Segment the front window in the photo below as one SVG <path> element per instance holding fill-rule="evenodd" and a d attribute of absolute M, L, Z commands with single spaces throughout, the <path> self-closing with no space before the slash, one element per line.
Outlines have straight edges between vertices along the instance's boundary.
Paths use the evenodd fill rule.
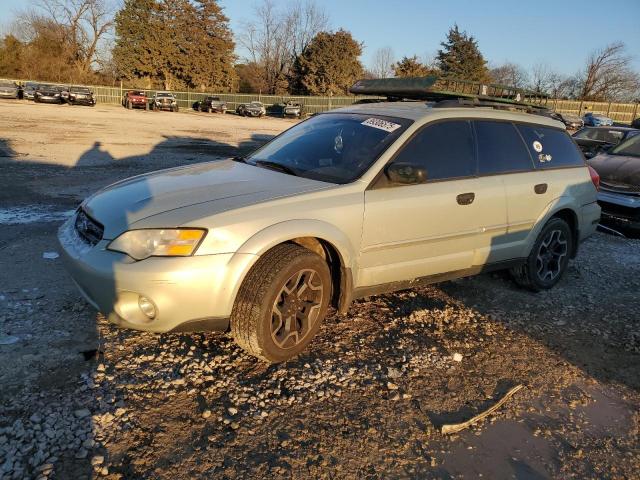
<path fill-rule="evenodd" d="M 260 166 L 261 162 L 280 165 L 282 169 L 294 175 L 326 182 L 342 184 L 351 182 L 360 177 L 413 121 L 406 119 L 374 115 L 346 113 L 325 113 L 298 124 L 285 132 L 255 152 L 247 159 L 248 163 Z"/>
<path fill-rule="evenodd" d="M 640 135 L 635 135 L 618 145 L 618 146 L 611 150 L 611 154 L 625 156 L 640 157 Z"/>

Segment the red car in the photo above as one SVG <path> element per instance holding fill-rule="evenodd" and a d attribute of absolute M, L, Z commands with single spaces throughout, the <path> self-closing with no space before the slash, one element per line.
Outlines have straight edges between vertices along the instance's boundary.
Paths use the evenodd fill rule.
<path fill-rule="evenodd" d="M 144 91 L 134 91 L 127 91 L 124 95 L 122 101 L 122 106 L 128 109 L 135 108 L 143 108 L 148 111 L 149 105 L 148 100 Z"/>

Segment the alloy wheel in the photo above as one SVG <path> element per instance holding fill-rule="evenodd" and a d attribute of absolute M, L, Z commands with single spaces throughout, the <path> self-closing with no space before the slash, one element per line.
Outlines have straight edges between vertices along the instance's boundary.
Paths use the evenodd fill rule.
<path fill-rule="evenodd" d="M 321 276 L 314 269 L 303 269 L 293 274 L 284 285 L 276 297 L 272 308 L 271 323 L 271 337 L 276 346 L 283 349 L 289 349 L 294 347 L 304 340 L 318 319 L 324 297 L 325 291 Z"/>
<path fill-rule="evenodd" d="M 564 233 L 560 230 L 550 230 L 542 241 L 538 250 L 536 261 L 536 269 L 538 278 L 544 282 L 548 282 L 552 281 L 561 274 L 563 266 L 563 262 L 568 253 L 568 243 Z"/>

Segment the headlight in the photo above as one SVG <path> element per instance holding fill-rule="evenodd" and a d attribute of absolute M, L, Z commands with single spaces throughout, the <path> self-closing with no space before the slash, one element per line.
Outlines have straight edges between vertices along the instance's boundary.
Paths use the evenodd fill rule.
<path fill-rule="evenodd" d="M 143 229 L 139 230 L 131 230 L 124 233 L 110 243 L 107 248 L 114 251 L 118 251 L 126 254 L 137 260 L 145 259 L 151 256 L 189 256 L 193 254 L 204 237 L 206 232 L 200 229 Z"/>

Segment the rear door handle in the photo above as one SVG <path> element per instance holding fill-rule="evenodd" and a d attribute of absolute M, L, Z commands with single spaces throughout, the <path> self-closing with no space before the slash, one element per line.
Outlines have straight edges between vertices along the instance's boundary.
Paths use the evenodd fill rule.
<path fill-rule="evenodd" d="M 457 195 L 457 203 L 461 205 L 469 205 L 474 202 L 475 197 L 475 193 L 471 192 L 467 193 L 465 193 Z"/>
<path fill-rule="evenodd" d="M 536 194 L 543 194 L 547 192 L 548 185 L 546 183 L 542 183 L 534 186 L 534 190 Z"/>

